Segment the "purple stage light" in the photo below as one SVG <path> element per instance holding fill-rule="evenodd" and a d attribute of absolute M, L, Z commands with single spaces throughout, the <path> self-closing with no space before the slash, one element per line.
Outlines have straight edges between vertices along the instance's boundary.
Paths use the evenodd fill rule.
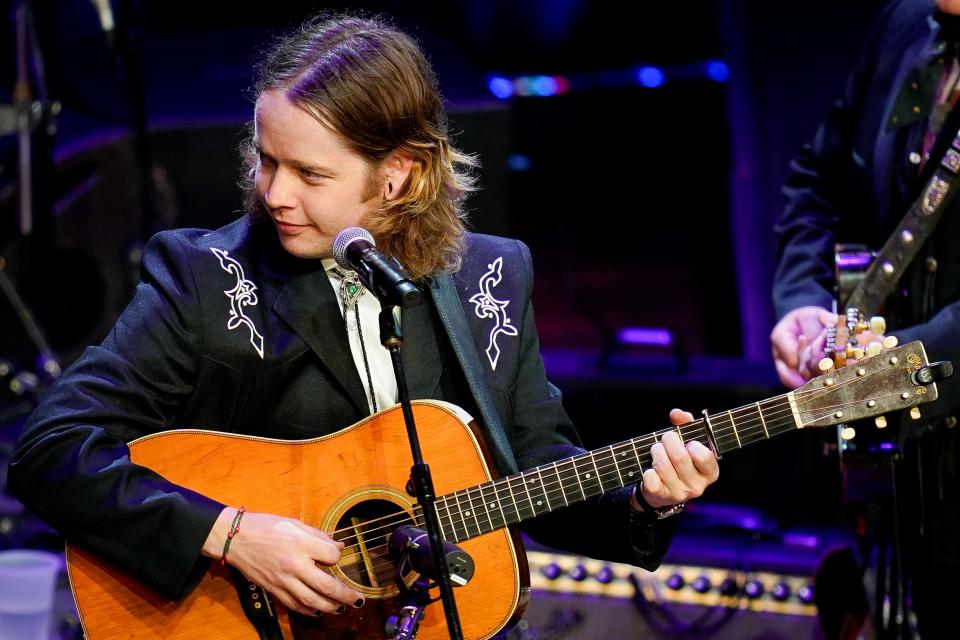
<path fill-rule="evenodd" d="M 670 331 L 666 329 L 658 328 L 626 327 L 619 331 L 617 336 L 619 343 L 626 345 L 645 346 L 669 347 L 673 344 L 673 340 Z"/>

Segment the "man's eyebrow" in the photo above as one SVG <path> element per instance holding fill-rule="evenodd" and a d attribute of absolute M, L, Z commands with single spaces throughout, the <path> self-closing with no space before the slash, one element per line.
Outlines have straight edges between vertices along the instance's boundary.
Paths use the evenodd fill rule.
<path fill-rule="evenodd" d="M 304 161 L 293 159 L 288 161 L 288 164 L 299 170 L 327 176 L 333 176 L 337 174 L 333 169 L 320 165 L 314 165 Z M 258 154 L 265 156 L 272 159 L 276 159 L 272 155 L 262 149 L 263 148 L 256 142 L 254 146 Z"/>
<path fill-rule="evenodd" d="M 299 160 L 293 159 L 289 161 L 290 165 L 301 171 L 313 173 L 326 176 L 333 176 L 336 172 L 331 168 L 320 165 L 315 165 Z"/>

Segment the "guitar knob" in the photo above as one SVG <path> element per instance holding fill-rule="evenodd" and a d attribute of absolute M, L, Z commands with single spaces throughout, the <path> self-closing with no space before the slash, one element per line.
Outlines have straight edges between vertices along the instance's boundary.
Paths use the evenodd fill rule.
<path fill-rule="evenodd" d="M 832 358 L 825 357 L 819 361 L 818 365 L 819 371 L 826 372 L 833 368 L 834 362 Z"/>
<path fill-rule="evenodd" d="M 880 354 L 883 350 L 883 344 L 877 341 L 873 341 L 867 344 L 866 354 L 869 358 Z"/>
<path fill-rule="evenodd" d="M 558 578 L 563 572 L 562 568 L 556 563 L 550 563 L 542 568 L 541 572 L 546 578 L 550 580 L 554 580 Z"/>
<path fill-rule="evenodd" d="M 584 565 L 578 564 L 571 570 L 569 574 L 570 578 L 574 580 L 579 582 L 584 580 L 588 577 L 588 573 Z"/>
<path fill-rule="evenodd" d="M 883 340 L 883 345 L 885 349 L 892 349 L 898 345 L 898 339 L 894 336 L 886 336 Z"/>
<path fill-rule="evenodd" d="M 877 416 L 874 421 L 877 428 L 882 429 L 887 427 L 887 421 L 885 416 Z"/>
<path fill-rule="evenodd" d="M 851 350 L 850 354 L 853 360 L 862 360 L 865 355 L 864 348 L 856 347 Z"/>
<path fill-rule="evenodd" d="M 613 571 L 610 566 L 605 566 L 599 570 L 595 577 L 597 581 L 603 584 L 608 584 L 612 582 L 615 576 Z"/>
<path fill-rule="evenodd" d="M 760 597 L 764 591 L 763 583 L 758 580 L 749 580 L 744 587 L 744 592 L 747 597 L 751 599 L 755 599 Z"/>
<path fill-rule="evenodd" d="M 856 435 L 856 432 L 854 428 L 849 426 L 846 426 L 841 429 L 840 436 L 844 441 L 848 441 L 854 439 Z"/>
<path fill-rule="evenodd" d="M 869 322 L 869 327 L 871 332 L 875 334 L 882 334 L 886 333 L 886 322 L 884 317 L 880 316 L 872 316 Z"/>
<path fill-rule="evenodd" d="M 919 420 L 921 417 L 921 413 L 918 407 L 914 407 L 909 410 L 909 415 L 912 420 Z"/>
<path fill-rule="evenodd" d="M 667 587 L 673 590 L 680 590 L 684 586 L 685 582 L 684 578 L 678 573 L 674 573 L 667 578 L 666 583 Z"/>
<path fill-rule="evenodd" d="M 791 596 L 791 588 L 786 582 L 780 582 L 773 587 L 771 594 L 774 599 L 780 601 L 785 601 Z"/>
<path fill-rule="evenodd" d="M 734 596 L 737 592 L 739 588 L 735 579 L 731 577 L 727 577 L 719 585 L 718 589 L 721 594 L 725 596 Z"/>
<path fill-rule="evenodd" d="M 692 586 L 693 590 L 699 593 L 706 593 L 711 589 L 712 585 L 710 580 L 707 576 L 701 575 L 694 580 L 691 586 Z"/>

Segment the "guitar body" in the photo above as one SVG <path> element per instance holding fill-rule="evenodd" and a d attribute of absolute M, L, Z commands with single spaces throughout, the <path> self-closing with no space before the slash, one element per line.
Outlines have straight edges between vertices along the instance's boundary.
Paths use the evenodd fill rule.
<path fill-rule="evenodd" d="M 386 517 L 412 519 L 414 503 L 406 491 L 412 460 L 402 412 L 397 406 L 329 436 L 303 441 L 285 441 L 205 431 L 170 431 L 149 436 L 130 443 L 131 461 L 151 468 L 173 482 L 192 489 L 224 503 L 295 518 L 327 532 L 346 529 L 359 520 Z M 67 545 L 67 568 L 81 622 L 88 640 L 132 638 L 255 640 L 259 637 L 244 613 L 229 569 L 214 560 L 198 587 L 183 602 L 170 602 L 80 547 Z M 528 574 L 520 539 L 510 529 L 501 529 L 458 543 L 475 560 L 475 574 L 468 584 L 454 591 L 465 639 L 487 639 L 522 614 L 529 594 Z M 277 615 L 285 639 L 383 638 L 385 620 L 403 604 L 393 580 L 393 564 L 385 554 L 385 538 L 373 528 L 367 535 L 367 558 L 348 546 L 332 573 L 366 595 L 364 608 L 315 618 L 291 614 L 277 603 Z M 490 480 L 492 468 L 480 438 L 444 404 L 419 401 L 412 404 L 424 459 L 430 466 L 437 496 Z M 418 637 L 430 640 L 448 637 L 442 603 L 436 602 L 427 606 Z"/>

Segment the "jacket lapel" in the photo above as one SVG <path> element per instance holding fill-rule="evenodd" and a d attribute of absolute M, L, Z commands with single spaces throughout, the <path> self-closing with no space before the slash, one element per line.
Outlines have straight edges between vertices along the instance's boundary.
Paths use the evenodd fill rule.
<path fill-rule="evenodd" d="M 366 416 L 369 411 L 362 384 L 351 354 L 344 324 L 333 289 L 325 272 L 321 267 L 311 272 L 295 276 L 286 281 L 273 309 L 306 343 L 327 369 L 333 385 L 339 387 L 355 406 L 359 416 Z"/>
<path fill-rule="evenodd" d="M 471 392 L 476 402 L 488 441 L 498 467 L 508 473 L 514 473 L 518 467 L 509 442 L 486 385 L 482 367 L 461 303 L 451 276 L 443 273 L 432 281 L 429 291 L 458 361 L 463 370 Z"/>

